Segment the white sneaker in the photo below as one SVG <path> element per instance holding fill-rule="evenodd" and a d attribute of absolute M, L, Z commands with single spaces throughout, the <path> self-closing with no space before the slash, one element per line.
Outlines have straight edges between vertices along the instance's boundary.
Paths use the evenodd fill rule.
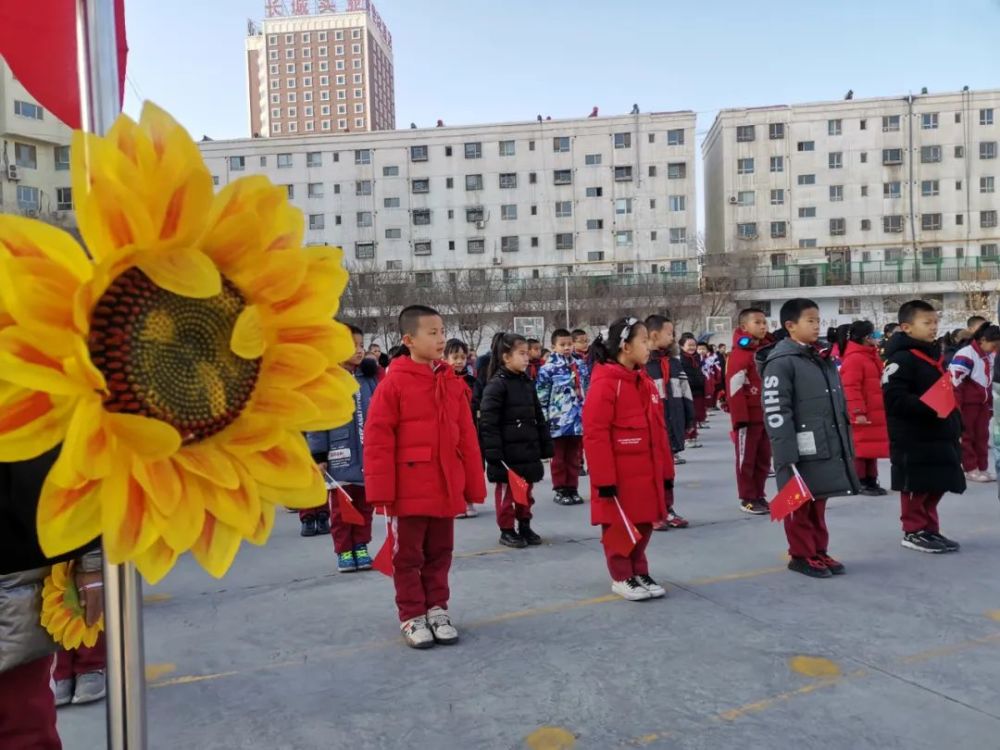
<path fill-rule="evenodd" d="M 434 641 L 443 645 L 450 645 L 456 643 L 459 638 L 458 630 L 452 625 L 448 612 L 440 607 L 432 607 L 427 614 L 427 619 L 432 635 Z"/>
<path fill-rule="evenodd" d="M 74 691 L 72 699 L 72 704 L 84 704 L 94 702 L 103 699 L 106 694 L 106 682 L 104 670 L 98 670 L 78 675 L 75 679 Z"/>
<path fill-rule="evenodd" d="M 429 628 L 426 616 L 418 616 L 400 624 L 400 629 L 407 645 L 416 649 L 425 649 L 433 647 L 435 643 L 434 636 Z"/>
<path fill-rule="evenodd" d="M 640 575 L 636 577 L 641 586 L 645 588 L 650 594 L 651 598 L 661 598 L 666 596 L 666 589 L 659 584 L 648 575 Z"/>
<path fill-rule="evenodd" d="M 470 503 L 467 503 L 466 512 L 466 517 L 473 518 L 478 517 L 479 513 L 474 504 Z"/>
<path fill-rule="evenodd" d="M 74 691 L 74 682 L 72 678 L 64 680 L 56 680 L 54 683 L 54 690 L 55 704 L 57 707 L 69 704 L 72 700 Z"/>
<path fill-rule="evenodd" d="M 621 581 L 613 581 L 611 589 L 616 594 L 629 601 L 640 601 L 652 598 L 652 594 L 640 583 L 636 577 L 634 577 Z"/>
<path fill-rule="evenodd" d="M 966 472 L 966 476 L 969 481 L 978 482 L 986 482 L 990 481 L 988 475 L 984 472 L 977 470 Z"/>

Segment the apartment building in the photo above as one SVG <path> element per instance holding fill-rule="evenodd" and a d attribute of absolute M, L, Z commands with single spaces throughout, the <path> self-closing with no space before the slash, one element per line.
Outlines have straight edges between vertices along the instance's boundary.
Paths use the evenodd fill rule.
<path fill-rule="evenodd" d="M 281 137 L 206 142 L 199 144 L 219 189 L 243 175 L 262 174 L 287 188 L 291 199 L 305 213 L 307 242 L 343 245 L 349 266 L 357 270 L 404 271 L 426 280 L 443 271 L 483 272 L 500 267 L 507 278 L 538 278 L 576 273 L 667 273 L 680 277 L 697 276 L 694 112 L 673 112 L 406 130 L 364 134 Z"/>
<path fill-rule="evenodd" d="M 726 267 L 751 268 L 742 297 L 776 306 L 789 297 L 805 295 L 820 299 L 824 319 L 832 324 L 857 318 L 890 316 L 901 298 L 922 295 L 936 301 L 957 320 L 968 310 L 994 306 L 981 298 L 1000 289 L 1000 235 L 996 187 L 1000 133 L 1000 89 L 914 95 L 724 110 L 719 113 L 703 144 L 707 252 L 716 260 L 725 253 Z"/>

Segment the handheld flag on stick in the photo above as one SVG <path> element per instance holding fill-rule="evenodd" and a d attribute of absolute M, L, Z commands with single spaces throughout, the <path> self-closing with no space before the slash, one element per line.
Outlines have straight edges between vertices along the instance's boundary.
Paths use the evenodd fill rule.
<path fill-rule="evenodd" d="M 324 471 L 325 476 L 328 489 L 328 502 L 332 514 L 332 505 L 335 495 L 341 521 L 350 525 L 364 525 L 364 519 L 360 512 L 354 506 L 351 498 L 346 491 L 329 473 Z"/>
<path fill-rule="evenodd" d="M 949 374 L 945 373 L 920 397 L 920 401 L 935 411 L 938 417 L 944 419 L 956 408 L 956 403 L 953 384 Z"/>
<path fill-rule="evenodd" d="M 395 536 L 393 531 L 393 527 L 389 520 L 388 515 L 385 516 L 386 537 L 385 541 L 377 554 L 372 561 L 372 568 L 389 577 L 393 576 L 394 569 L 393 562 L 393 549 L 395 545 Z"/>
<path fill-rule="evenodd" d="M 515 503 L 525 506 L 530 506 L 530 484 L 522 477 L 509 468 L 505 463 L 501 463 L 507 471 L 508 483 Z"/>
<path fill-rule="evenodd" d="M 770 515 L 772 521 L 781 521 L 807 502 L 814 499 L 794 464 L 792 466 L 793 475 L 790 481 L 785 484 L 778 493 L 770 502 Z"/>
<path fill-rule="evenodd" d="M 642 536 L 639 531 L 626 515 L 617 497 L 614 500 L 618 512 L 618 516 L 607 529 L 602 536 L 602 542 L 607 549 L 620 556 L 626 557 L 630 555 Z"/>

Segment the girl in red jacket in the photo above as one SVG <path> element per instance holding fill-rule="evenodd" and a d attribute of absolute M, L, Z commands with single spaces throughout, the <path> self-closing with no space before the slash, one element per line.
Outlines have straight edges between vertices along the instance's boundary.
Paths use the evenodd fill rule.
<path fill-rule="evenodd" d="M 838 339 L 837 346 L 840 356 L 840 375 L 847 403 L 855 451 L 855 467 L 861 483 L 861 494 L 873 496 L 887 495 L 887 491 L 879 485 L 877 459 L 890 457 L 886 418 L 881 385 L 883 365 L 873 338 L 874 326 L 870 321 L 854 321 L 848 328 L 837 328 Z"/>
<path fill-rule="evenodd" d="M 593 345 L 596 363 L 583 411 L 583 442 L 592 488 L 591 516 L 593 525 L 601 525 L 604 537 L 613 523 L 621 523 L 616 498 L 627 518 L 638 528 L 640 538 L 629 556 L 622 556 L 605 545 L 605 553 L 612 580 L 612 591 L 630 601 L 663 597 L 666 591 L 650 577 L 645 552 L 654 523 L 666 517 L 665 493 L 673 486 L 674 468 L 661 404 L 656 386 L 646 373 L 645 365 L 649 358 L 648 332 L 644 324 L 631 317 L 616 321 L 610 327 L 606 341 L 598 339 Z"/>

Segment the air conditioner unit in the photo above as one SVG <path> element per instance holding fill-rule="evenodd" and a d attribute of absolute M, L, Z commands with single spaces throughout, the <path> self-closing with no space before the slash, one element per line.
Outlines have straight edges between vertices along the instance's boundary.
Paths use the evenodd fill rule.
<path fill-rule="evenodd" d="M 502 258 L 498 257 L 494 257 L 493 260 L 493 264 L 496 265 L 501 265 L 502 263 Z"/>
<path fill-rule="evenodd" d="M 732 205 L 737 205 L 738 203 L 738 198 L 734 196 L 733 196 L 729 198 L 729 203 Z"/>
<path fill-rule="evenodd" d="M 484 220 L 479 220 L 477 221 L 476 222 L 476 228 L 481 230 L 485 228 L 486 224 Z"/>
<path fill-rule="evenodd" d="M 9 181 L 17 181 L 20 179 L 18 167 L 16 164 L 11 164 L 7 166 L 6 176 Z"/>

